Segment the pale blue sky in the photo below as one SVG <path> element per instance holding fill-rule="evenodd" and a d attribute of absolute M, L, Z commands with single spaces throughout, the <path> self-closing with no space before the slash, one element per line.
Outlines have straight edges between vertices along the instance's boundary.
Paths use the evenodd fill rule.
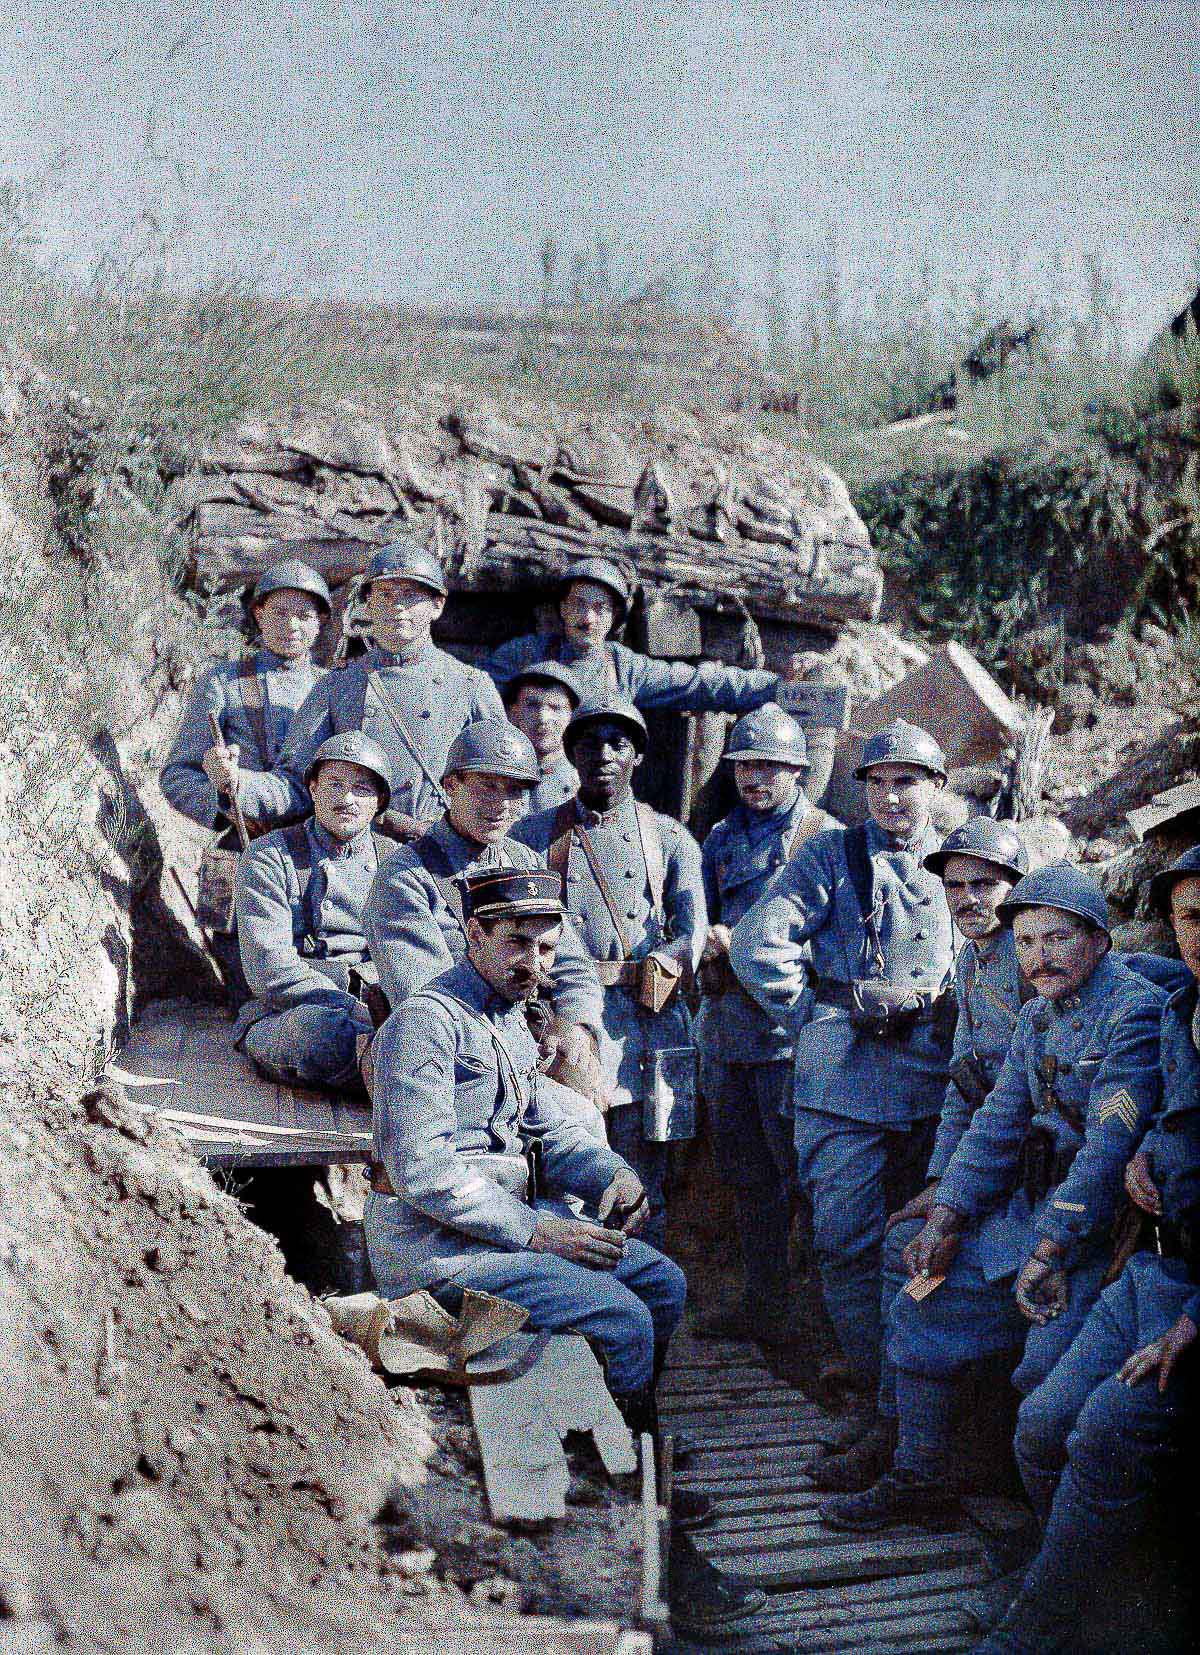
<path fill-rule="evenodd" d="M 272 281 L 297 290 L 432 303 L 530 299 L 537 291 L 537 247 L 545 231 L 585 248 L 598 232 L 629 246 L 633 268 L 657 268 L 709 225 L 748 293 L 763 286 L 763 220 L 774 211 L 787 249 L 786 280 L 798 297 L 817 279 L 831 232 L 850 282 L 872 284 L 925 262 L 941 283 L 1043 291 L 1079 281 L 1085 257 L 1098 256 L 1130 298 L 1130 332 L 1143 337 L 1191 292 L 1200 237 L 1199 14 L 1189 4 L 929 0 L 923 3 L 801 5 L 762 0 L 544 1 L 540 0 L 291 0 L 122 0 L 18 0 L 9 25 L 0 25 L 0 174 L 28 178 L 64 151 L 63 186 L 47 205 L 51 247 L 64 256 L 87 257 L 146 197 L 188 201 L 192 237 L 179 244 L 181 267 L 200 256 L 271 259 Z M 147 159 L 146 120 L 153 116 L 155 162 Z"/>

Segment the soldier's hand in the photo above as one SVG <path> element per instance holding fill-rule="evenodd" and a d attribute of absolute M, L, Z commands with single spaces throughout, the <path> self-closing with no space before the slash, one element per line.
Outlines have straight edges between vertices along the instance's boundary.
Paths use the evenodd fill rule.
<path fill-rule="evenodd" d="M 902 1256 L 903 1266 L 909 1278 L 921 1275 L 945 1275 L 959 1249 L 962 1221 L 959 1213 L 935 1203 L 922 1230 L 904 1250 Z"/>
<path fill-rule="evenodd" d="M 645 1190 L 635 1173 L 627 1169 L 615 1175 L 601 1197 L 598 1209 L 598 1219 L 603 1224 L 616 1224 L 624 1236 L 632 1236 L 642 1229 L 649 1217 L 649 1201 Z"/>
<path fill-rule="evenodd" d="M 1174 1367 L 1180 1356 L 1196 1340 L 1198 1331 L 1195 1323 L 1186 1315 L 1181 1315 L 1166 1333 L 1132 1354 L 1119 1370 L 1118 1379 L 1129 1387 L 1135 1385 L 1157 1370 L 1159 1394 L 1165 1392 Z"/>
<path fill-rule="evenodd" d="M 1144 1149 L 1138 1151 L 1126 1166 L 1124 1178 L 1126 1192 L 1138 1208 L 1152 1215 L 1159 1216 L 1162 1212 L 1161 1196 L 1152 1178 L 1149 1156 Z"/>
<path fill-rule="evenodd" d="M 928 1184 L 926 1188 L 899 1209 L 888 1216 L 885 1223 L 885 1234 L 898 1224 L 916 1219 L 927 1219 L 936 1201 L 938 1181 L 934 1180 Z"/>
<path fill-rule="evenodd" d="M 624 1250 L 625 1238 L 621 1231 L 582 1220 L 571 1219 L 539 1211 L 529 1245 L 532 1251 L 548 1253 L 585 1267 L 603 1270 L 613 1270 L 621 1260 Z"/>
<path fill-rule="evenodd" d="M 403 844 L 411 843 L 421 838 L 428 829 L 431 823 L 405 813 L 389 809 L 379 814 L 373 824 L 374 831 Z"/>
<path fill-rule="evenodd" d="M 1014 1290 L 1018 1308 L 1027 1319 L 1039 1326 L 1044 1326 L 1063 1312 L 1067 1307 L 1069 1300 L 1069 1286 L 1066 1274 L 1059 1265 L 1034 1254 L 1026 1262 L 1017 1277 Z"/>
<path fill-rule="evenodd" d="M 730 927 L 720 924 L 709 927 L 701 958 L 703 964 L 728 954 L 731 940 L 731 932 Z"/>
<path fill-rule="evenodd" d="M 204 755 L 202 766 L 206 775 L 220 795 L 229 798 L 235 797 L 238 782 L 240 751 L 238 744 L 233 744 L 210 747 Z"/>
<path fill-rule="evenodd" d="M 579 1093 L 593 1103 L 602 1113 L 606 1113 L 611 1104 L 611 1088 L 599 1058 L 595 1038 L 584 1025 L 556 1026 L 540 1043 L 539 1070 L 551 1078 Z"/>

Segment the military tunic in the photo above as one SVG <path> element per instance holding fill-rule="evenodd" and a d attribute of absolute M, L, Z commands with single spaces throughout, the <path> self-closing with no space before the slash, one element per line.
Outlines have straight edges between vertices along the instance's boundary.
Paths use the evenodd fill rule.
<path fill-rule="evenodd" d="M 967 939 L 958 956 L 955 968 L 955 993 L 959 1010 L 951 1062 L 973 1061 L 988 1089 L 994 1083 L 1010 1047 L 1022 1003 L 1022 989 L 1012 929 L 1005 927 L 982 944 Z M 937 1134 L 928 1172 L 929 1179 L 941 1178 L 975 1111 L 952 1080 L 947 1087 Z"/>
<path fill-rule="evenodd" d="M 1020 1408 L 1015 1445 L 1021 1474 L 1044 1529 L 1042 1545 L 1017 1600 L 1002 1625 L 996 1648 L 1037 1650 L 1054 1646 L 1077 1626 L 1099 1580 L 1109 1575 L 1144 1525 L 1155 1494 L 1177 1462 L 1195 1393 L 1195 1346 L 1186 1352 L 1161 1394 L 1155 1372 L 1131 1387 L 1116 1378 L 1127 1357 L 1163 1335 L 1184 1314 L 1200 1328 L 1200 1287 L 1194 1263 L 1144 1250 L 1130 1258 L 1118 1279 L 1105 1288 L 1067 1353 Z M 1160 1036 L 1163 1103 L 1143 1144 L 1162 1202 L 1164 1222 L 1178 1231 L 1200 1221 L 1200 1059 L 1195 982 L 1174 993 L 1162 1012 Z"/>
<path fill-rule="evenodd" d="M 526 815 L 533 815 L 543 810 L 554 809 L 575 795 L 578 785 L 578 774 L 564 754 L 560 754 L 559 758 L 548 767 L 543 767 L 539 780 L 531 790 L 527 802 Z"/>
<path fill-rule="evenodd" d="M 663 1348 L 683 1310 L 683 1274 L 649 1247 L 634 1239 L 614 1272 L 589 1270 L 549 1254 L 529 1251 L 538 1213 L 524 1196 L 503 1185 L 479 1155 L 521 1156 L 534 1138 L 541 1142 L 545 1181 L 551 1194 L 579 1196 L 592 1207 L 625 1164 L 617 1154 L 597 1142 L 557 1108 L 554 1083 L 536 1074 L 537 1051 L 522 1006 L 499 997 L 466 959 L 400 1004 L 381 1030 L 375 1047 L 374 1149 L 395 1194 L 369 1194 L 364 1223 L 369 1254 L 380 1290 L 389 1299 L 426 1286 L 450 1304 L 465 1287 L 498 1293 L 530 1308 L 532 1326 L 580 1330 L 601 1345 L 613 1392 L 632 1394 L 650 1381 L 656 1344 Z"/>
<path fill-rule="evenodd" d="M 326 674 L 307 657 L 299 661 L 286 661 L 261 646 L 251 659 L 262 697 L 261 727 L 266 746 L 260 741 L 258 715 L 245 704 L 246 683 L 238 661 L 221 661 L 209 666 L 194 687 L 160 778 L 163 794 L 177 810 L 202 826 L 215 827 L 227 821 L 217 791 L 203 769 L 203 759 L 213 744 L 208 714 L 216 712 L 225 744 L 239 746 L 239 768 L 254 772 L 271 771 L 282 753 L 293 717 L 314 687 Z"/>
<path fill-rule="evenodd" d="M 765 671 L 741 669 L 708 662 L 696 666 L 649 657 L 610 640 L 592 651 L 582 651 L 561 634 L 537 633 L 505 642 L 482 665 L 500 689 L 516 674 L 543 661 L 556 661 L 571 668 L 585 700 L 614 694 L 643 710 L 746 712 L 776 698 L 779 682 L 777 675 Z"/>
<path fill-rule="evenodd" d="M 896 1367 L 900 1437 L 897 1464 L 922 1475 L 940 1475 L 948 1433 L 952 1375 L 973 1359 L 1025 1348 L 1013 1381 L 1024 1394 L 1040 1383 L 1069 1344 L 1098 1295 L 1126 1163 L 1137 1149 L 1159 1099 L 1158 1053 L 1162 993 L 1109 954 L 1102 959 L 1078 993 L 1056 1001 L 1034 998 L 1023 1007 L 1010 1049 L 988 1100 L 976 1114 L 952 1156 L 939 1186 L 938 1200 L 969 1221 L 944 1284 L 919 1304 L 901 1293 L 891 1306 L 889 1353 Z M 1069 1308 L 1043 1328 L 1027 1323 L 1015 1305 L 1011 1281 L 1043 1237 L 1061 1245 L 1070 1289 Z M 1049 1187 L 1044 1193 L 1024 1187 L 1022 1148 L 1032 1131 L 1044 1136 Z"/>
<path fill-rule="evenodd" d="M 722 993 L 705 993 L 696 1026 L 716 1169 L 735 1192 L 749 1318 L 765 1324 L 782 1312 L 788 1289 L 788 1251 L 795 1158 L 791 1120 L 791 1047 L 789 1034 L 771 1019 L 730 974 Z M 802 791 L 789 807 L 769 812 L 752 810 L 741 801 L 709 834 L 702 848 L 702 870 L 710 923 L 733 927 L 750 909 L 785 862 L 799 830 L 827 830 L 838 825 L 823 812 L 813 810 Z"/>
<path fill-rule="evenodd" d="M 655 913 L 634 799 L 630 796 L 602 818 L 576 799 L 573 821 L 587 832 L 619 907 L 631 960 L 642 960 L 653 952 L 669 955 L 693 971 L 698 964 L 708 927 L 699 846 L 683 826 L 664 816 L 656 815 L 664 862 L 663 914 Z M 608 1115 L 610 1140 L 636 1169 L 650 1195 L 652 1216 L 647 1232 L 652 1239 L 661 1237 L 665 1224 L 666 1144 L 646 1142 L 642 1132 L 641 1105 L 653 1080 L 654 1053 L 692 1045 L 690 1016 L 679 990 L 657 1015 L 641 1006 L 628 988 L 615 984 L 604 991 L 603 1027 L 617 1052 L 616 1100 Z M 565 877 L 567 909 L 592 960 L 616 964 L 625 956 L 612 916 L 575 832 L 569 848 Z M 555 836 L 556 809 L 523 819 L 513 835 L 545 856 Z"/>
<path fill-rule="evenodd" d="M 353 977 L 372 979 L 362 915 L 378 861 L 377 843 L 369 829 L 340 845 L 311 817 L 306 823 L 274 831 L 255 841 L 239 862 L 235 891 L 240 946 L 246 976 L 254 998 L 242 1008 L 235 1026 L 235 1039 L 267 1073 L 288 1082 L 357 1086 L 356 1035 L 370 1031 L 370 1022 Z"/>
<path fill-rule="evenodd" d="M 545 868 L 544 859 L 524 843 L 509 839 L 488 848 L 467 840 L 444 817 L 427 832 L 419 847 L 400 846 L 382 861 L 365 907 L 365 927 L 371 954 L 382 987 L 393 1009 L 466 955 L 467 942 L 461 907 L 449 903 L 443 882 L 487 866 Z M 565 1024 L 581 1024 L 599 1034 L 603 1019 L 603 996 L 591 961 L 572 925 L 566 923 L 551 973 L 549 998 L 557 1017 Z"/>
<path fill-rule="evenodd" d="M 376 647 L 319 681 L 296 715 L 277 768 L 267 774 L 240 777 L 239 800 L 246 815 L 273 822 L 304 814 L 310 806 L 304 775 L 321 743 L 334 734 L 357 729 L 374 739 L 388 756 L 392 771 L 391 810 L 426 820 L 436 820 L 445 804 L 408 745 L 413 743 L 432 776 L 440 779 L 449 747 L 466 725 L 480 719 L 505 717 L 500 699 L 486 675 L 431 645 L 408 663 Z M 409 739 L 400 734 L 384 697 L 391 698 Z M 370 679 L 375 674 L 385 693 L 382 697 Z"/>
<path fill-rule="evenodd" d="M 871 819 L 864 830 L 871 875 L 871 914 L 864 919 L 851 877 L 845 829 L 821 833 L 792 858 L 734 930 L 730 955 L 734 972 L 771 1018 L 792 1034 L 795 1058 L 794 1091 L 797 1175 L 813 1206 L 815 1249 L 827 1305 L 847 1360 L 866 1383 L 876 1382 L 882 1337 L 880 1256 L 887 1212 L 916 1192 L 924 1174 L 948 1075 L 949 1041 L 928 1019 L 888 1039 L 853 1025 L 848 1010 L 819 998 L 808 979 L 841 986 L 865 982 L 935 994 L 949 981 L 953 963 L 951 922 L 941 881 L 921 864 L 938 843 L 930 827 L 912 846 L 899 846 Z"/>

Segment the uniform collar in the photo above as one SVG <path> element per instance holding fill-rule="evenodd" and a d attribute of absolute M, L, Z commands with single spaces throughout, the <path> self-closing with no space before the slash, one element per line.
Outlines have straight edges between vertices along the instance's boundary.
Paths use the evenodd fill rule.
<path fill-rule="evenodd" d="M 566 755 L 564 750 L 560 749 L 557 756 L 548 764 L 539 761 L 540 776 L 542 780 L 549 780 L 561 775 L 565 776 L 567 772 L 573 769 Z"/>
<path fill-rule="evenodd" d="M 937 845 L 931 822 L 909 843 L 902 843 L 893 835 L 884 830 L 873 817 L 867 817 L 866 825 L 868 848 L 871 853 L 877 852 L 906 853 L 912 856 L 919 862 Z"/>
<path fill-rule="evenodd" d="M 796 797 L 789 805 L 764 812 L 755 811 L 739 799 L 737 807 L 746 828 L 758 834 L 786 830 L 802 819 L 812 807 L 803 790 L 799 789 Z"/>
<path fill-rule="evenodd" d="M 362 853 L 371 839 L 371 827 L 364 829 L 351 840 L 344 842 L 337 841 L 326 831 L 313 815 L 308 821 L 307 827 L 310 838 L 326 859 L 341 860 L 349 860 Z"/>
<path fill-rule="evenodd" d="M 452 994 L 468 1005 L 471 1009 L 498 1020 L 521 1008 L 520 1003 L 510 1001 L 492 989 L 468 958 L 464 958 L 439 981 Z"/>
<path fill-rule="evenodd" d="M 266 645 L 260 642 L 252 657 L 252 666 L 256 673 L 284 672 L 310 666 L 311 658 L 308 652 L 294 659 L 287 660 L 271 651 Z"/>
<path fill-rule="evenodd" d="M 634 802 L 632 793 L 628 793 L 619 803 L 606 813 L 601 814 L 591 809 L 577 796 L 575 802 L 577 819 L 584 828 L 589 830 L 616 825 L 630 816 L 633 810 Z"/>
<path fill-rule="evenodd" d="M 1056 1015 L 1063 1016 L 1068 1013 L 1094 1006 L 1101 1000 L 1107 997 L 1117 983 L 1117 968 L 1111 950 L 1100 961 L 1092 973 L 1076 992 L 1058 1000 L 1047 1002 Z"/>
<path fill-rule="evenodd" d="M 437 653 L 437 647 L 431 640 L 412 657 L 402 661 L 398 656 L 374 643 L 367 654 L 367 664 L 385 671 L 404 671 L 428 665 Z"/>
<path fill-rule="evenodd" d="M 448 814 L 444 814 L 428 831 L 446 853 L 457 872 L 481 859 L 491 850 L 502 858 L 509 851 L 511 842 L 506 838 L 491 846 L 481 844 L 466 838 L 455 829 L 450 820 Z"/>

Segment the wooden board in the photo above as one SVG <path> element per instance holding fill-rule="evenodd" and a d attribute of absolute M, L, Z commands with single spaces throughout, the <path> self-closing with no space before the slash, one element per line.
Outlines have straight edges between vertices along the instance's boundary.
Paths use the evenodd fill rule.
<path fill-rule="evenodd" d="M 129 1044 L 108 1067 L 108 1076 L 123 1086 L 135 1106 L 153 1113 L 189 1140 L 202 1160 L 213 1166 L 261 1167 L 365 1162 L 371 1160 L 371 1112 L 367 1102 L 275 1084 L 259 1075 L 249 1058 L 233 1048 L 231 1020 L 220 1008 L 181 1002 L 160 1002 L 149 1007 L 134 1029 Z"/>

